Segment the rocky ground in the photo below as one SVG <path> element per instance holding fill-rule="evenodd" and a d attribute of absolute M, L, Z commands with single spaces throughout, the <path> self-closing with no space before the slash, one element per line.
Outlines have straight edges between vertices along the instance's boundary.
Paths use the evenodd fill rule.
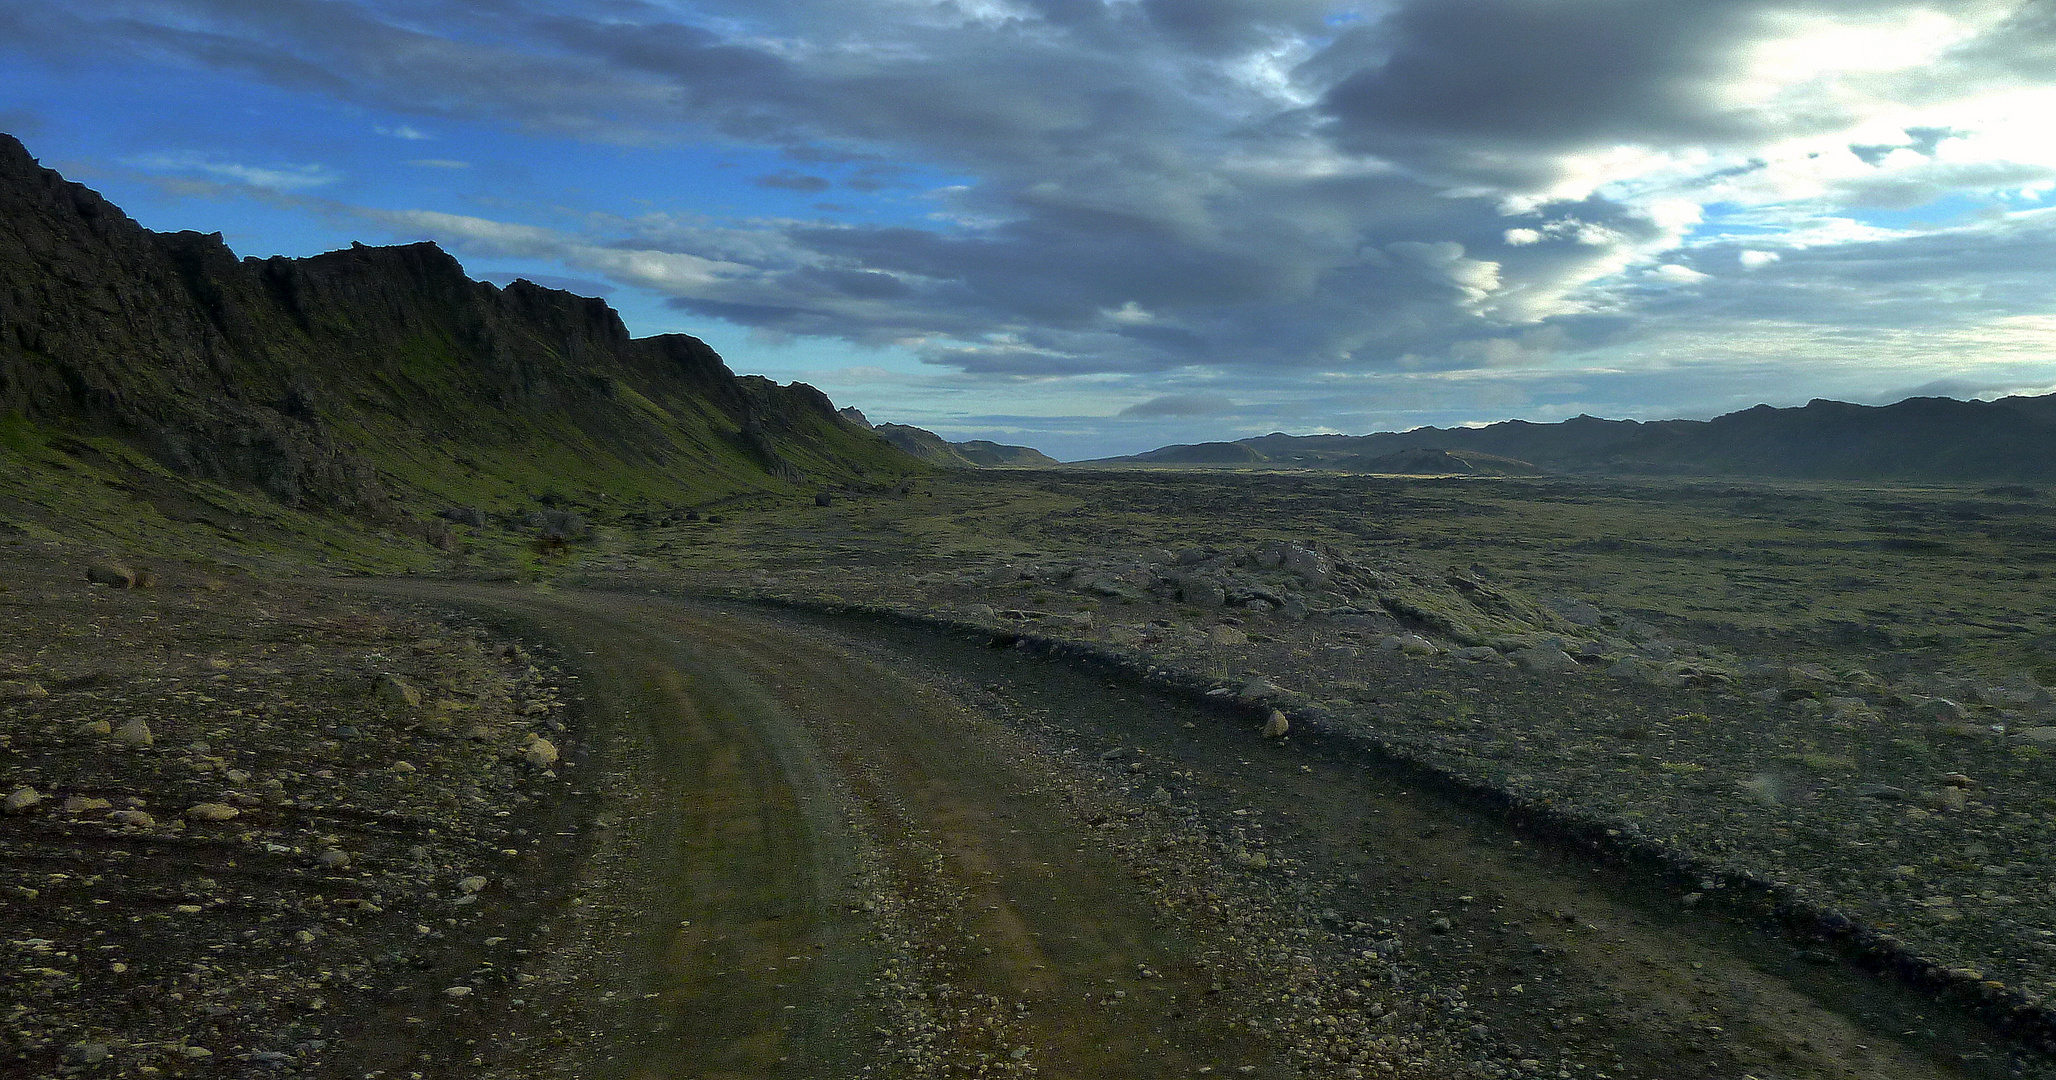
<path fill-rule="evenodd" d="M 77 554 L 21 540 L 0 553 L 0 780 L 7 814 L 0 821 L 0 1075 L 321 1075 L 341 1046 L 371 1030 L 381 1045 L 350 1049 L 351 1062 L 410 1059 L 408 1027 L 378 1022 L 391 1014 L 435 1022 L 444 1049 L 484 1037 L 460 1009 L 467 995 L 517 976 L 538 913 L 527 902 L 554 887 L 545 854 L 561 846 L 577 749 L 562 733 L 563 683 L 554 664 L 482 626 L 405 616 L 293 585 L 185 566 L 159 567 L 149 588 L 89 582 Z"/>
<path fill-rule="evenodd" d="M 850 954 L 877 1038 L 837 1061 L 868 1061 L 877 1076 L 1081 1074 L 1185 1045 L 1192 1071 L 1254 1069 L 1261 1076 L 1667 1077 L 1688 1056 L 1695 1073 L 1756 1077 L 2050 1075 L 2046 1060 L 1964 1024 L 1964 1006 L 2033 1011 L 2056 988 L 2056 875 L 2039 855 L 2053 808 L 2051 694 L 2032 678 L 1909 662 L 1754 654 L 1693 636 L 1688 623 L 1540 598 L 1486 567 L 1446 568 L 1402 553 L 1321 538 L 1161 545 L 1102 538 L 1036 557 L 993 551 L 927 552 L 883 531 L 723 549 L 780 556 L 685 567 L 665 558 L 694 531 L 579 552 L 558 581 L 873 613 L 835 632 L 871 641 L 880 670 L 921 665 L 927 685 L 951 686 L 1003 757 L 1036 763 L 1037 779 L 998 785 L 1043 801 L 991 814 L 1114 861 L 1147 899 L 1130 924 L 1169 926 L 1177 946 L 1054 991 L 1024 958 L 1005 972 L 971 943 L 1007 938 L 975 913 L 1025 906 L 1033 875 L 1007 883 L 980 876 L 1014 857 L 970 857 L 932 818 L 890 805 L 918 784 L 880 774 L 825 794 L 850 805 L 858 866 L 834 925 L 873 943 Z M 0 543 L 0 1075 L 601 1075 L 651 1050 L 703 997 L 606 971 L 653 914 L 663 849 L 625 823 L 662 819 L 649 765 L 590 746 L 582 679 L 614 639 L 588 625 L 572 655 L 550 654 L 534 620 L 377 596 L 201 562 L 138 569 L 15 535 Z M 1038 688 L 897 633 L 886 614 L 975 633 L 976 641 L 1065 643 L 1232 718 L 1219 744 L 1087 685 Z M 1753 914 L 1766 889 L 1863 930 L 1859 940 L 1931 963 L 1953 1004 L 1875 999 L 1829 975 L 1844 936 L 1756 945 L 1693 936 Z M 1498 794 L 1615 852 L 1674 852 L 1696 869 L 1681 882 L 1600 865 L 1605 885 L 1564 878 L 1475 799 L 1423 804 L 1405 779 Z M 729 956 L 705 986 L 726 987 L 724 1016 L 809 1015 L 783 977 L 751 979 L 726 937 L 692 947 Z M 755 962 L 776 971 L 820 942 L 794 929 L 762 937 Z M 734 1050 L 758 1064 L 735 1075 L 837 1075 L 776 1056 L 776 1039 Z M 772 651 L 750 693 L 812 707 Z M 1071 848 L 1023 848 L 1022 866 L 1059 867 Z M 1027 660 L 1047 648 L 992 652 L 1055 671 L 1064 660 Z"/>
<path fill-rule="evenodd" d="M 2056 874 L 2042 854 L 2056 804 L 2048 756 L 2056 745 L 2056 697 L 2024 674 L 1998 680 L 1943 670 L 1905 671 L 1886 679 L 1861 667 L 1782 662 L 1676 637 L 1643 620 L 1572 601 L 1546 606 L 1480 576 L 1322 544 L 1274 543 L 1123 552 L 1038 562 L 996 559 L 950 572 L 884 575 L 858 567 L 789 570 L 735 584 L 737 594 L 809 602 L 825 597 L 909 613 L 937 613 L 967 625 L 1091 643 L 1143 669 L 1156 664 L 1213 679 L 1217 694 L 1314 714 L 1446 773 L 1686 854 L 1716 869 L 1685 903 L 1718 898 L 1728 876 L 1781 883 L 1797 898 L 1838 911 L 1905 943 L 1969 983 L 2002 983 L 2022 1003 L 2039 1006 L 2056 988 Z"/>

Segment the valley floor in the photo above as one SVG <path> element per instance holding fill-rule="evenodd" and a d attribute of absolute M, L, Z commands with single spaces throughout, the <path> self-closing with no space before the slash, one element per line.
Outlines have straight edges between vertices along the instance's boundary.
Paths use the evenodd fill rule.
<path fill-rule="evenodd" d="M 723 522 L 604 538 L 549 586 L 398 579 L 307 581 L 168 563 L 150 590 L 88 585 L 76 547 L 15 538 L 2 549 L 0 943 L 16 980 L 0 1010 L 0 1075 L 697 1076 L 1933 1077 L 2056 1076 L 2048 1057 L 1983 1025 L 1973 1005 L 2016 1007 L 2031 1029 L 2051 984 L 2052 873 L 2040 853 L 2056 788 L 2040 764 L 2040 684 L 1990 674 L 1988 650 L 1947 657 L 1911 639 L 1861 665 L 1862 642 L 1816 642 L 1765 655 L 1763 629 L 1610 606 L 1602 590 L 1554 599 L 1507 564 L 1430 570 L 1421 550 L 1345 541 L 1306 515 L 1279 529 L 1187 531 L 1163 546 L 1108 531 L 1127 506 L 1035 498 L 980 482 L 942 493 L 921 513 L 891 495 L 802 509 L 731 509 Z M 1852 916 L 1861 934 L 1789 939 L 1754 905 L 1764 887 L 1809 911 Z M 1926 991 L 1863 970 L 1878 935 L 1924 979 Z M 1705 871 L 1681 882 L 1631 857 L 1655 848 Z M 1272 707 L 1294 718 L 1283 739 L 1259 733 Z"/>

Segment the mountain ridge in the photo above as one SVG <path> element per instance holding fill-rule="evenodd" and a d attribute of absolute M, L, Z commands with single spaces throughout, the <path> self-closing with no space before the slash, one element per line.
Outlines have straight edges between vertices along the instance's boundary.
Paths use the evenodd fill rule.
<path fill-rule="evenodd" d="M 1532 464 L 1548 471 L 1584 475 L 1716 475 L 1806 479 L 2004 481 L 2056 481 L 2056 394 L 2004 398 L 1989 402 L 1917 396 L 1881 407 L 1817 399 L 1798 407 L 1757 406 L 1705 420 L 1608 420 L 1583 415 L 1550 425 L 1512 419 L 1478 427 L 1428 428 L 1354 436 L 1269 434 L 1225 443 L 1175 444 L 1138 454 L 1078 463 L 1087 465 L 1244 463 L 1258 467 L 1363 468 L 1372 460 L 1413 451 L 1492 455 Z"/>
<path fill-rule="evenodd" d="M 389 527 L 426 532 L 434 505 L 481 502 L 511 508 L 545 495 L 580 505 L 627 499 L 687 506 L 744 493 L 893 478 L 926 467 L 837 415 L 832 403 L 814 387 L 734 374 L 712 348 L 687 334 L 634 339 L 607 303 L 518 280 L 504 288 L 469 278 L 458 261 L 432 243 L 343 249 L 303 258 L 237 256 L 218 233 L 153 233 L 92 190 L 43 167 L 14 138 L 0 135 L 0 419 L 54 438 L 102 440 L 98 456 L 109 461 L 131 448 L 174 476 L 258 492 L 284 506 L 356 515 Z"/>

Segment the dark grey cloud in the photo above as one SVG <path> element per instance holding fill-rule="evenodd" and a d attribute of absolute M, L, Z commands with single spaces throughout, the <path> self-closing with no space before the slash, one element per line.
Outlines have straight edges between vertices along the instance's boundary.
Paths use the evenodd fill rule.
<path fill-rule="evenodd" d="M 789 190 L 806 193 L 817 193 L 828 190 L 834 186 L 832 181 L 825 178 L 786 170 L 778 173 L 762 175 L 753 178 L 752 182 L 761 187 Z"/>
<path fill-rule="evenodd" d="M 1235 409 L 1234 401 L 1223 395 L 1199 393 L 1162 395 L 1122 408 L 1118 416 L 1132 418 L 1189 417 L 1220 415 Z"/>

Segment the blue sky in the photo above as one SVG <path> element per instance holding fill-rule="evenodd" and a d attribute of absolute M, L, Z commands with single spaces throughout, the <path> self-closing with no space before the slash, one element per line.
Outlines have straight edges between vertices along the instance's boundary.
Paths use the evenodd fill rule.
<path fill-rule="evenodd" d="M 490 281 L 523 277 L 610 300 L 636 333 L 688 332 L 709 340 L 736 370 L 810 382 L 872 417 L 1079 458 L 1272 431 L 1348 433 L 1515 418 L 1706 416 L 1755 404 L 2048 392 L 2056 372 L 2056 6 L 2046 2 L 1515 0 L 760 0 L 748 4 L 690 0 L 112 0 L 66 5 L 0 0 L 0 129 L 153 228 L 221 231 L 238 253 L 302 255 L 362 242 L 437 241 Z"/>

